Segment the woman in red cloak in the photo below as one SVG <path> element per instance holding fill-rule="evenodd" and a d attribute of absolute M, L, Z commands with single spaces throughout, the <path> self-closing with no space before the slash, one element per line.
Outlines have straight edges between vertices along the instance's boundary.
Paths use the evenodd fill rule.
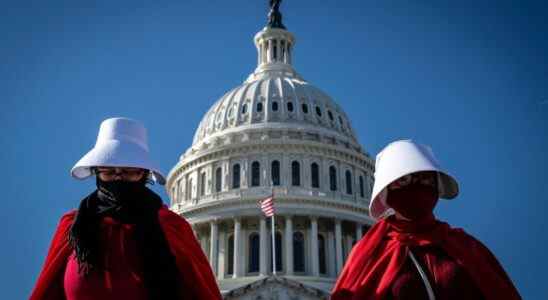
<path fill-rule="evenodd" d="M 439 197 L 449 199 L 456 197 L 458 193 L 458 184 L 454 178 L 441 170 L 430 148 L 424 145 L 417 144 L 410 140 L 402 140 L 391 143 L 377 155 L 376 162 L 375 184 L 373 189 L 370 213 L 372 217 L 379 220 L 354 247 L 342 271 L 332 292 L 331 300 L 394 299 L 402 300 L 411 299 L 447 300 L 458 299 L 512 300 L 521 298 L 510 279 L 493 254 L 480 242 L 460 229 L 452 228 L 446 223 L 436 220 L 433 211 Z"/>
<path fill-rule="evenodd" d="M 208 262 L 199 245 L 189 225 L 183 218 L 167 209 L 159 196 L 146 187 L 146 183 L 152 180 L 161 184 L 165 184 L 165 179 L 149 158 L 146 130 L 140 122 L 124 118 L 112 118 L 104 121 L 101 125 L 95 147 L 80 160 L 71 171 L 74 178 L 83 179 L 96 174 L 97 189 L 82 200 L 78 209 L 63 216 L 53 238 L 45 263 L 30 297 L 31 300 L 85 300 L 98 299 L 105 300 L 208 299 L 221 299 L 218 287 Z"/>

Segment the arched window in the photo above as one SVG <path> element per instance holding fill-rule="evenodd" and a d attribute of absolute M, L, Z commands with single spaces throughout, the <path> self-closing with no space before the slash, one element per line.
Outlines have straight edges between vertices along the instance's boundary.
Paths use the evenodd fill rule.
<path fill-rule="evenodd" d="M 273 102 L 272 105 L 272 111 L 278 111 L 278 102 Z"/>
<path fill-rule="evenodd" d="M 346 185 L 346 193 L 348 194 L 352 194 L 352 175 L 350 171 L 348 169 L 345 173 Z"/>
<path fill-rule="evenodd" d="M 295 161 L 293 161 L 292 164 L 292 185 L 295 186 L 300 186 L 300 166 L 299 162 Z"/>
<path fill-rule="evenodd" d="M 234 264 L 234 236 L 232 235 L 228 238 L 227 265 L 227 275 L 232 275 L 234 270 L 233 268 Z"/>
<path fill-rule="evenodd" d="M 254 233 L 249 236 L 249 245 L 248 254 L 249 258 L 248 265 L 248 271 L 249 273 L 258 272 L 259 270 L 259 259 L 260 243 L 260 239 L 258 233 Z"/>
<path fill-rule="evenodd" d="M 275 186 L 279 186 L 280 184 L 280 162 L 276 160 L 277 161 L 273 161 L 271 165 L 271 172 L 272 184 Z"/>
<path fill-rule="evenodd" d="M 302 104 L 302 109 L 303 113 L 307 114 L 308 112 L 308 105 L 305 103 Z"/>
<path fill-rule="evenodd" d="M 364 198 L 362 197 L 366 196 L 364 194 L 364 180 L 363 176 L 360 175 L 359 178 L 359 183 L 360 197 Z"/>
<path fill-rule="evenodd" d="M 322 116 L 322 112 L 320 107 L 318 106 L 316 106 L 316 114 L 319 116 L 317 117 L 321 117 Z"/>
<path fill-rule="evenodd" d="M 247 104 L 243 104 L 242 109 L 242 114 L 246 114 L 247 110 Z"/>
<path fill-rule="evenodd" d="M 262 112 L 263 108 L 263 104 L 262 102 L 258 102 L 257 105 L 257 112 Z"/>
<path fill-rule="evenodd" d="M 222 169 L 223 168 L 219 167 L 216 169 L 215 180 L 215 188 L 216 192 L 221 192 L 222 186 Z"/>
<path fill-rule="evenodd" d="M 332 120 L 333 122 L 334 118 L 333 115 L 331 111 L 328 111 L 328 116 L 331 122 Z"/>
<path fill-rule="evenodd" d="M 289 112 L 293 112 L 293 104 L 292 102 L 288 102 L 287 105 L 287 109 Z"/>
<path fill-rule="evenodd" d="M 240 164 L 236 164 L 233 166 L 232 179 L 232 188 L 239 188 L 240 186 Z"/>
<path fill-rule="evenodd" d="M 294 271 L 297 272 L 305 272 L 305 249 L 304 244 L 305 246 L 304 236 L 302 232 L 297 231 L 293 233 L 293 257 Z"/>
<path fill-rule="evenodd" d="M 336 191 L 337 189 L 337 172 L 335 167 L 334 166 L 330 166 L 329 170 L 330 188 L 331 191 Z"/>
<path fill-rule="evenodd" d="M 201 173 L 200 180 L 200 196 L 204 196 L 205 195 L 206 185 L 206 173 L 204 172 L 205 173 Z"/>
<path fill-rule="evenodd" d="M 260 184 L 260 163 L 256 161 L 252 163 L 252 167 L 251 174 L 252 175 L 251 184 L 253 186 L 259 186 Z"/>
<path fill-rule="evenodd" d="M 275 235 L 276 257 L 276 271 L 282 271 L 282 246 L 283 248 L 282 241 L 282 237 L 280 233 L 276 231 Z M 272 270 L 272 260 L 270 260 L 270 266 Z M 271 254 L 272 256 L 272 245 L 270 245 Z"/>
<path fill-rule="evenodd" d="M 326 258 L 327 260 L 326 252 L 326 248 L 325 239 L 322 235 L 318 234 L 318 248 L 319 266 L 319 270 L 320 274 L 327 274 L 327 265 Z"/>
<path fill-rule="evenodd" d="M 314 188 L 318 188 L 320 187 L 319 180 L 319 167 L 317 163 L 312 163 L 311 166 L 311 186 Z"/>

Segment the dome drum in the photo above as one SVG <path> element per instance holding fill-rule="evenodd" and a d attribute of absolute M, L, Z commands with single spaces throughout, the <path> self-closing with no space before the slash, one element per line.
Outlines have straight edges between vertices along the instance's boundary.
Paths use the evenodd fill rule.
<path fill-rule="evenodd" d="M 172 187 L 169 193 L 174 203 L 186 203 L 185 205 L 201 202 L 209 198 L 221 197 L 219 193 L 232 191 L 239 192 L 243 190 L 261 188 L 282 188 L 296 195 L 305 196 L 309 195 L 324 196 L 330 199 L 357 201 L 362 198 L 363 205 L 368 206 L 366 202 L 373 182 L 371 169 L 366 161 L 354 155 L 346 155 L 340 151 L 330 151 L 323 147 L 315 146 L 317 151 L 310 145 L 264 145 L 259 145 L 222 150 L 192 161 L 188 160 L 184 161 L 184 167 L 179 169 L 176 174 L 170 172 L 168 185 Z M 296 174 L 293 169 L 296 162 L 299 169 Z M 277 169 L 274 175 L 274 162 L 278 162 Z M 236 176 L 234 166 L 239 167 Z M 252 170 L 255 163 L 258 170 Z M 334 170 L 335 176 L 328 173 Z M 235 184 L 235 175 L 239 183 Z M 345 178 L 350 173 L 350 179 Z M 298 182 L 293 178 L 298 176 Z M 231 197 L 228 194 L 222 197 Z"/>

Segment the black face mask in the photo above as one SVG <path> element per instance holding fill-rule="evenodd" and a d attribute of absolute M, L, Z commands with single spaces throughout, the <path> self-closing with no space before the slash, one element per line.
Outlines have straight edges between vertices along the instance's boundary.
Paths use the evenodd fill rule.
<path fill-rule="evenodd" d="M 97 185 L 99 202 L 97 208 L 97 213 L 103 213 L 108 211 L 117 212 L 125 208 L 129 208 L 141 200 L 142 196 L 147 192 L 146 183 L 146 177 L 139 181 L 134 182 L 118 180 L 112 181 L 103 181 L 97 177 Z"/>

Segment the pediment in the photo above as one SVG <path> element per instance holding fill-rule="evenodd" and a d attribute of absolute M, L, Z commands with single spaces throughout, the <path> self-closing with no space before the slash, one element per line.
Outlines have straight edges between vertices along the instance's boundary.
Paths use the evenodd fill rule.
<path fill-rule="evenodd" d="M 308 300 L 329 299 L 329 294 L 326 292 L 321 290 L 284 277 L 271 276 L 253 282 L 235 289 L 231 290 L 223 295 L 226 300 L 238 299 L 239 300 Z"/>

